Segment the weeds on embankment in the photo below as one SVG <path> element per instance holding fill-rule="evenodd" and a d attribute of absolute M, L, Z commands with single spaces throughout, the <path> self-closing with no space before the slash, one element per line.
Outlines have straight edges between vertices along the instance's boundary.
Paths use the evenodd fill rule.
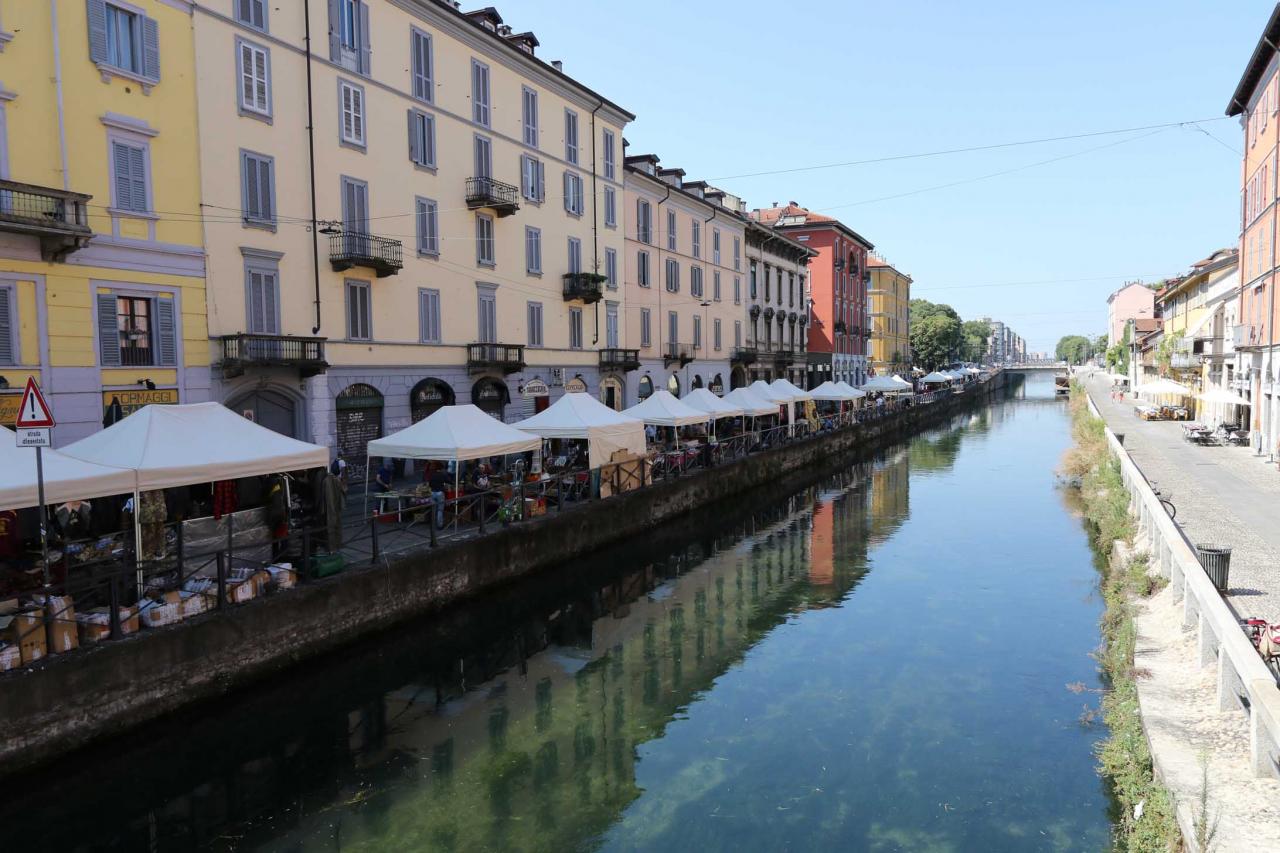
<path fill-rule="evenodd" d="M 1102 644 L 1097 656 L 1108 684 L 1102 700 L 1102 716 L 1111 734 L 1098 747 L 1099 771 L 1107 780 L 1119 807 L 1113 835 L 1116 850 L 1148 852 L 1180 849 L 1181 842 L 1172 795 L 1154 778 L 1150 751 L 1140 716 L 1134 662 L 1135 642 L 1134 601 L 1155 591 L 1159 583 L 1148 575 L 1145 555 L 1121 565 L 1107 559 L 1102 585 L 1105 609 L 1101 624 Z M 1109 454 L 1102 421 L 1089 414 L 1084 389 L 1073 383 L 1070 400 L 1075 446 L 1063 457 L 1062 474 L 1074 487 L 1079 488 L 1096 547 L 1109 556 L 1116 539 L 1130 543 L 1134 532 L 1129 510 L 1129 499 L 1117 462 Z"/>

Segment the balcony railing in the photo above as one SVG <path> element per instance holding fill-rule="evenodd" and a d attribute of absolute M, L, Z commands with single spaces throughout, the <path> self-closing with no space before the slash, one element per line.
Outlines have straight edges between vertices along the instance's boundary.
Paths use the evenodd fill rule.
<path fill-rule="evenodd" d="M 1183 369 L 1190 368 L 1198 368 L 1201 362 L 1201 356 L 1190 352 L 1177 351 L 1170 354 L 1170 367 L 1175 368 Z"/>
<path fill-rule="evenodd" d="M 755 348 L 749 347 L 738 347 L 733 350 L 731 356 L 731 362 L 737 364 L 748 366 L 754 364 L 758 358 L 758 352 Z"/>
<path fill-rule="evenodd" d="M 227 377 L 242 375 L 248 367 L 279 367 L 296 368 L 302 377 L 310 377 L 324 372 L 328 366 L 325 356 L 325 338 L 301 337 L 243 333 L 221 337 L 223 356 L 220 366 Z"/>
<path fill-rule="evenodd" d="M 507 216 L 516 212 L 519 208 L 519 188 L 515 186 L 494 179 L 490 177 L 479 176 L 466 178 L 465 193 L 466 203 L 469 209 L 492 208 L 499 217 Z"/>
<path fill-rule="evenodd" d="M 1242 348 L 1262 346 L 1266 344 L 1264 327 L 1260 324 L 1235 324 L 1233 331 L 1233 345 L 1237 348 Z"/>
<path fill-rule="evenodd" d="M 603 289 L 607 277 L 598 273 L 574 272 L 563 275 L 563 296 L 565 301 L 571 301 L 580 300 L 586 304 L 598 302 L 603 296 Z"/>
<path fill-rule="evenodd" d="M 373 269 L 378 279 L 396 274 L 403 266 L 402 241 L 354 231 L 342 231 L 330 235 L 330 261 L 334 271 L 343 271 L 356 267 L 365 267 Z"/>
<path fill-rule="evenodd" d="M 639 350 L 635 349 L 605 348 L 599 352 L 599 367 L 603 370 L 612 370 L 631 371 L 640 368 Z"/>
<path fill-rule="evenodd" d="M 783 348 L 776 351 L 772 354 L 774 364 L 779 367 L 783 367 L 791 365 L 795 359 L 795 353 L 791 350 Z"/>
<path fill-rule="evenodd" d="M 669 366 L 670 364 L 677 363 L 682 367 L 695 360 L 695 354 L 694 347 L 690 344 L 676 343 L 672 342 L 666 344 L 664 351 L 664 364 Z"/>
<path fill-rule="evenodd" d="M 87 245 L 93 234 L 87 223 L 87 203 L 93 196 L 0 179 L 0 231 L 34 236 L 39 239 L 42 258 L 46 261 L 61 261 L 69 254 Z"/>
<path fill-rule="evenodd" d="M 506 375 L 523 369 L 525 365 L 523 346 L 497 343 L 472 343 L 467 346 L 467 362 L 469 371 L 501 370 Z"/>

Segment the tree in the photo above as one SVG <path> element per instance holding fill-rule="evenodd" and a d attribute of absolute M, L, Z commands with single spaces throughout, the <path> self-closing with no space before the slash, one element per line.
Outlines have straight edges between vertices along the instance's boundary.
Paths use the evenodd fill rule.
<path fill-rule="evenodd" d="M 1060 339 L 1055 350 L 1057 359 L 1078 365 L 1088 360 L 1093 350 L 1093 345 L 1089 338 L 1079 335 L 1068 335 Z"/>
<path fill-rule="evenodd" d="M 962 323 L 963 360 L 974 362 L 981 361 L 987 350 L 987 343 L 991 333 L 990 322 L 983 320 L 970 320 Z"/>
<path fill-rule="evenodd" d="M 951 306 L 943 304 L 937 304 L 921 298 L 912 298 L 909 307 L 910 321 L 913 326 L 920 321 L 939 314 L 945 315 L 960 323 L 960 316 Z"/>
<path fill-rule="evenodd" d="M 1107 352 L 1108 348 L 1107 341 L 1108 339 L 1106 335 L 1099 335 L 1092 341 L 1092 356 L 1102 356 Z"/>
<path fill-rule="evenodd" d="M 936 313 L 918 322 L 913 320 L 910 337 L 912 349 L 917 363 L 925 369 L 930 370 L 943 366 L 953 359 L 962 333 L 961 324 L 958 319 L 943 313 Z"/>

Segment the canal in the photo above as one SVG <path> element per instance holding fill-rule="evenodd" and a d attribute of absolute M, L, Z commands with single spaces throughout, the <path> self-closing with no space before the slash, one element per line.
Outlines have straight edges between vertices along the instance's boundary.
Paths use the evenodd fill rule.
<path fill-rule="evenodd" d="M 1098 576 L 1086 531 L 1054 477 L 1070 438 L 1066 404 L 1053 399 L 1052 381 L 1034 378 L 910 441 L 829 472 L 796 494 L 768 494 L 712 511 L 314 662 L 252 692 L 209 704 L 60 763 L 9 787 L 0 811 L 9 849 L 166 851 L 571 850 L 1101 850 L 1109 845 L 1109 800 L 1091 752 L 1105 731 L 1087 717 L 1097 704 Z"/>

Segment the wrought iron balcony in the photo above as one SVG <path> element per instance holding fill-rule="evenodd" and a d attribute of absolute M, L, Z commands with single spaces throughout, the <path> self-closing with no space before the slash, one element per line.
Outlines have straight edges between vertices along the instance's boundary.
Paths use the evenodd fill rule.
<path fill-rule="evenodd" d="M 747 366 L 755 363 L 758 358 L 758 352 L 755 348 L 749 347 L 738 347 L 733 350 L 731 356 L 731 363 Z"/>
<path fill-rule="evenodd" d="M 302 377 L 310 377 L 324 372 L 328 367 L 324 350 L 325 338 L 300 337 L 241 333 L 241 334 L 221 336 L 223 355 L 220 365 L 226 377 L 240 376 L 250 367 L 279 367 L 296 368 Z"/>
<path fill-rule="evenodd" d="M 63 261 L 67 255 L 87 245 L 93 234 L 87 223 L 87 202 L 93 197 L 89 195 L 0 179 L 0 231 L 34 236 L 39 239 L 42 259 L 46 261 Z"/>
<path fill-rule="evenodd" d="M 795 353 L 788 349 L 779 349 L 772 354 L 772 356 L 775 366 L 784 367 L 791 365 L 794 361 Z"/>
<path fill-rule="evenodd" d="M 403 268 L 402 241 L 354 231 L 340 231 L 330 234 L 330 261 L 334 271 L 343 271 L 356 267 L 372 268 L 379 279 L 398 273 Z"/>
<path fill-rule="evenodd" d="M 695 354 L 694 347 L 690 344 L 684 344 L 671 342 L 666 344 L 664 351 L 664 365 L 669 366 L 677 362 L 681 368 L 695 360 Z"/>
<path fill-rule="evenodd" d="M 836 321 L 834 325 L 834 331 L 838 334 L 842 334 L 846 332 L 846 325 L 844 321 Z"/>
<path fill-rule="evenodd" d="M 514 345 L 498 343 L 473 343 L 467 345 L 467 362 L 469 371 L 475 372 L 490 370 L 500 370 L 506 375 L 523 369 L 525 365 L 523 345 Z"/>
<path fill-rule="evenodd" d="M 601 350 L 599 354 L 599 367 L 603 370 L 613 370 L 630 371 L 638 369 L 641 364 L 639 354 L 639 350 L 635 349 L 606 348 Z"/>
<path fill-rule="evenodd" d="M 465 193 L 466 203 L 469 209 L 488 208 L 493 209 L 497 216 L 502 217 L 513 214 L 519 209 L 519 187 L 499 181 L 489 177 L 479 176 L 466 178 Z"/>
<path fill-rule="evenodd" d="M 563 297 L 565 301 L 581 300 L 585 304 L 597 303 L 603 296 L 604 285 L 607 280 L 606 276 L 597 273 L 579 272 L 573 272 L 563 275 Z"/>

